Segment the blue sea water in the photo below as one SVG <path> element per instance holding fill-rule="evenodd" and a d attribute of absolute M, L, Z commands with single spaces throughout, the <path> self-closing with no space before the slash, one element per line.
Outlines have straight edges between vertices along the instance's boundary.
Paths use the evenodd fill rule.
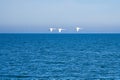
<path fill-rule="evenodd" d="M 120 34 L 0 34 L 0 80 L 120 80 Z"/>

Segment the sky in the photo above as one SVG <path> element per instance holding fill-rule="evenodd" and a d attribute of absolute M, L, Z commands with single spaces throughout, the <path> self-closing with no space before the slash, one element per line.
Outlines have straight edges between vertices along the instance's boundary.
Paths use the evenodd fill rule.
<path fill-rule="evenodd" d="M 48 30 L 49 27 L 61 28 L 65 28 L 66 30 L 62 32 L 70 33 L 74 33 L 75 31 L 75 27 L 81 27 L 84 29 L 79 32 L 80 33 L 120 33 L 120 0 L 0 0 L 0 33 L 46 33 L 50 32 Z"/>

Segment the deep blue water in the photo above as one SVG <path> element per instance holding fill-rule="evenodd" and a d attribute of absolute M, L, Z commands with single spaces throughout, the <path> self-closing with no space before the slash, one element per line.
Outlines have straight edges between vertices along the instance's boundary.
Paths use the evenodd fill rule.
<path fill-rule="evenodd" d="M 120 80 L 120 34 L 0 34 L 0 80 Z"/>

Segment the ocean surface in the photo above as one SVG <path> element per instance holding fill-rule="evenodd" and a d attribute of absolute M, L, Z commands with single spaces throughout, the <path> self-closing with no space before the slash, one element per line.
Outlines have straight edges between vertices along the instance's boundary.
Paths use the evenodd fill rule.
<path fill-rule="evenodd" d="M 120 34 L 0 34 L 0 80 L 120 80 Z"/>

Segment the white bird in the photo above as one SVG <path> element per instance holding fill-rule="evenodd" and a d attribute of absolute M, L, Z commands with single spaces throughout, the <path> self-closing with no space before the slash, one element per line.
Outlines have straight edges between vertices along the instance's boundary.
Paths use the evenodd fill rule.
<path fill-rule="evenodd" d="M 61 31 L 66 29 L 64 29 L 60 28 L 59 27 L 58 32 L 63 32 Z"/>
<path fill-rule="evenodd" d="M 49 28 L 50 32 L 54 32 L 52 31 L 56 29 L 54 28 Z"/>
<path fill-rule="evenodd" d="M 76 27 L 76 31 L 78 32 L 83 29 L 79 27 Z"/>

